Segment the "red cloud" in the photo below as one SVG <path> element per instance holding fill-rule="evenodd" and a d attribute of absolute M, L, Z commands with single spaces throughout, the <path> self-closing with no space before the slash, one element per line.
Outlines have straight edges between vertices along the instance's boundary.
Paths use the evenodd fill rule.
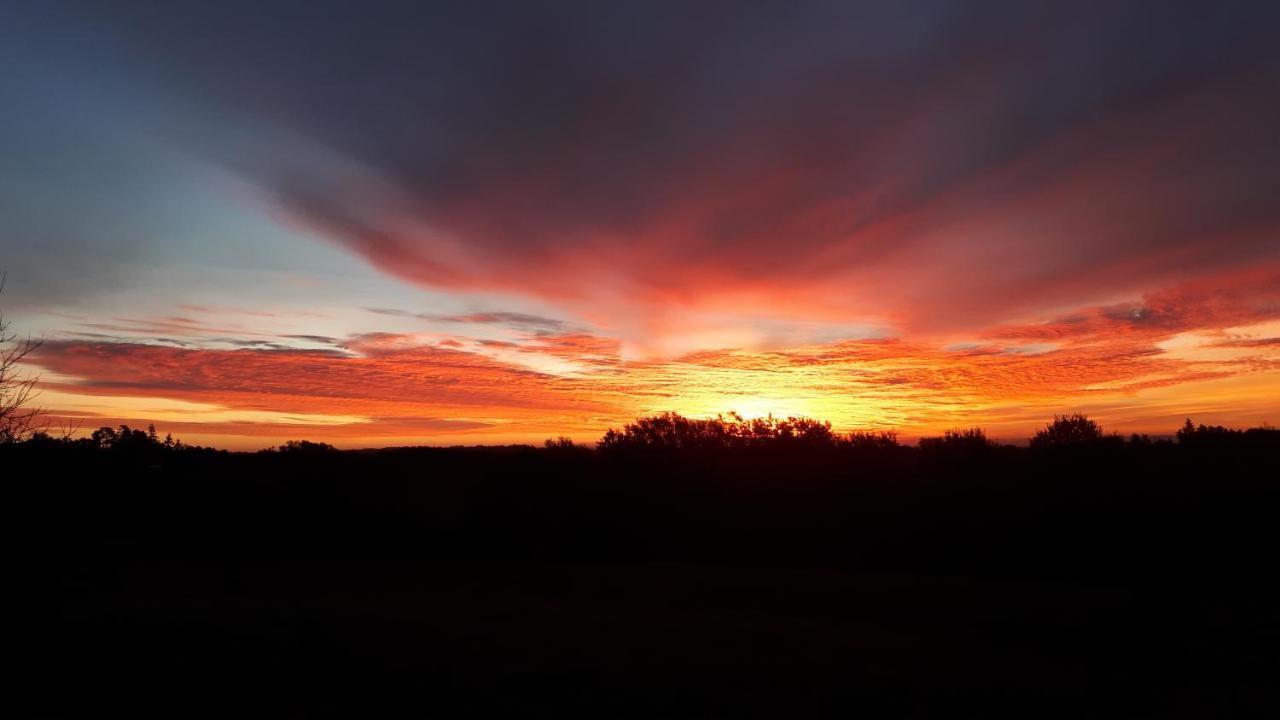
<path fill-rule="evenodd" d="M 1064 323 L 1087 332 L 1007 328 L 995 336 L 1053 338 L 1061 345 L 1032 348 L 1033 353 L 995 344 L 948 350 L 930 344 L 901 340 L 854 341 L 765 352 L 742 350 L 703 351 L 671 360 L 623 361 L 615 340 L 583 334 L 533 335 L 528 342 L 504 344 L 504 352 L 549 354 L 585 369 L 562 375 L 538 372 L 474 352 L 415 344 L 406 336 L 373 333 L 351 339 L 344 350 L 195 349 L 130 343 L 49 342 L 34 357 L 39 366 L 75 381 L 48 384 L 51 389 L 103 398 L 109 408 L 113 397 L 169 398 L 215 404 L 229 409 L 272 413 L 268 419 L 169 423 L 176 429 L 273 437 L 311 437 L 371 442 L 378 437 L 404 438 L 465 436 L 493 440 L 530 439 L 568 431 L 585 440 L 636 415 L 667 409 L 695 412 L 742 410 L 741 403 L 785 401 L 787 411 L 831 418 L 841 429 L 867 425 L 894 426 L 914 434 L 968 422 L 1032 425 L 1054 411 L 1090 403 L 1115 408 L 1113 419 L 1147 430 L 1142 409 L 1130 407 L 1133 392 L 1185 387 L 1191 405 L 1209 398 L 1197 384 L 1216 379 L 1274 383 L 1280 364 L 1270 343 L 1236 343 L 1238 355 L 1201 360 L 1169 354 L 1155 343 L 1191 326 L 1203 331 L 1256 318 L 1270 300 L 1243 290 L 1231 301 L 1191 303 L 1195 287 L 1149 296 L 1148 303 L 1173 320 L 1150 329 L 1105 308 Z M 1224 401 L 1222 422 L 1267 410 L 1266 399 L 1234 397 Z M 143 423 L 148 419 L 106 412 L 93 421 Z M 322 416 L 349 418 L 328 426 L 314 423 Z M 1120 333 L 1113 329 L 1135 323 L 1141 329 Z M 1267 275 L 1250 276 L 1265 285 Z"/>
<path fill-rule="evenodd" d="M 1147 293 L 1140 301 L 1091 308 L 1045 323 L 998 327 L 984 334 L 991 338 L 1075 342 L 1095 341 L 1114 342 L 1118 337 L 1155 339 L 1190 330 L 1215 329 L 1256 323 L 1280 317 L 1280 264 L 1271 264 L 1233 273 L 1203 277 L 1195 281 Z"/>
<path fill-rule="evenodd" d="M 579 139 L 563 137 L 563 160 L 495 173 L 484 187 L 420 204 L 414 186 L 375 199 L 361 193 L 282 193 L 284 206 L 390 273 L 428 285 L 467 289 L 494 289 L 549 298 L 633 334 L 660 333 L 689 308 L 836 320 L 881 320 L 904 330 L 979 331 L 989 324 L 1125 294 L 1134 295 L 1205 274 L 1280 263 L 1280 215 L 1267 189 L 1276 185 L 1275 164 L 1250 160 L 1271 133 L 1271 114 L 1253 112 L 1247 99 L 1261 91 L 1261 78 L 1242 77 L 1161 97 L 1142 111 L 1098 116 L 1068 126 L 1032 145 L 1009 147 L 991 157 L 973 157 L 966 171 L 938 175 L 938 158 L 920 153 L 918 146 L 943 142 L 952 86 L 924 87 L 917 103 L 896 102 L 883 127 L 866 127 L 853 136 L 832 117 L 801 128 L 799 118 L 753 127 L 750 118 L 696 155 L 669 159 L 658 171 L 663 185 L 622 201 L 625 212 L 595 193 L 578 203 L 578 177 L 596 174 L 603 159 L 580 155 Z M 997 91 L 978 84 L 979 95 Z"/>

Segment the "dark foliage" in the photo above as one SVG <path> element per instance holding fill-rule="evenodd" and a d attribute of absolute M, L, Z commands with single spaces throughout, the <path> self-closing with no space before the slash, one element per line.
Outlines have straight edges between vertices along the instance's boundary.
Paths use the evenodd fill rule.
<path fill-rule="evenodd" d="M 1280 598 L 1271 569 L 1280 539 L 1280 431 L 1185 427 L 1175 441 L 1113 438 L 1078 418 L 1057 418 L 1034 448 L 998 446 L 978 430 L 954 431 L 911 448 L 880 432 L 840 435 L 809 419 L 688 419 L 668 414 L 637 421 L 608 435 L 597 450 L 554 439 L 546 447 L 428 448 L 340 451 L 319 443 L 294 443 L 254 455 L 195 448 L 132 428 L 103 429 L 80 441 L 40 437 L 0 450 L 25 556 L 34 561 L 40 638 L 24 656 L 48 714 L 76 714 L 107 707 L 189 714 L 254 711 L 269 714 L 567 713 L 605 716 L 870 714 L 874 716 L 989 715 L 1002 709 L 1042 716 L 1132 715 L 1219 717 L 1259 710 L 1275 700 Z"/>
<path fill-rule="evenodd" d="M 1101 426 L 1095 421 L 1081 414 L 1056 416 L 1052 422 L 1033 436 L 1030 443 L 1032 448 L 1078 448 L 1098 445 L 1109 439 L 1103 433 Z M 1112 440 L 1119 439 L 1112 435 Z"/>
<path fill-rule="evenodd" d="M 293 455 L 312 456 L 326 456 L 338 451 L 333 445 L 326 443 L 320 443 L 303 440 L 290 440 L 278 448 L 272 448 L 262 452 L 275 452 Z"/>
<path fill-rule="evenodd" d="M 829 448 L 846 444 L 847 440 L 834 434 L 829 423 L 806 418 L 789 417 L 785 419 L 772 417 L 745 419 L 735 413 L 708 419 L 687 418 L 671 412 L 638 419 L 624 426 L 621 431 L 610 429 L 599 443 L 599 448 L 608 453 L 667 453 L 673 451 L 717 451 L 750 448 Z"/>

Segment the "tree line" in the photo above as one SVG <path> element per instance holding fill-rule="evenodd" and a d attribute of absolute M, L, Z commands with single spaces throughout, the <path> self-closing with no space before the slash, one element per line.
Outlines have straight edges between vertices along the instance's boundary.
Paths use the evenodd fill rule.
<path fill-rule="evenodd" d="M 744 418 L 735 412 L 708 418 L 691 418 L 672 411 L 638 418 L 617 429 L 609 429 L 594 447 L 604 456 L 648 455 L 762 449 L 802 451 L 835 450 L 890 452 L 909 450 L 895 430 L 857 430 L 843 433 L 834 431 L 830 422 L 801 417 L 772 417 Z M 1193 423 L 1189 418 L 1171 436 L 1153 439 L 1147 434 L 1107 434 L 1097 421 L 1079 413 L 1056 416 L 1029 439 L 1031 450 L 1081 450 L 1130 447 L 1181 446 L 1200 448 L 1222 448 L 1234 445 L 1280 447 L 1280 430 L 1269 426 L 1241 429 Z M 35 448 L 109 452 L 118 455 L 151 455 L 167 453 L 218 453 L 227 451 L 185 443 L 169 434 L 161 438 L 153 423 L 144 430 L 128 426 L 102 427 L 80 438 L 69 432 L 53 435 L 45 429 L 34 429 L 24 434 L 12 433 L 0 439 L 0 444 L 21 444 Z M 917 449 L 927 453 L 981 452 L 1013 447 L 991 439 L 981 427 L 948 430 L 938 436 L 919 438 Z M 292 439 L 281 445 L 262 450 L 257 453 L 312 457 L 339 451 L 329 443 Z M 577 452 L 591 450 L 563 436 L 545 441 L 543 449 L 555 452 Z"/>

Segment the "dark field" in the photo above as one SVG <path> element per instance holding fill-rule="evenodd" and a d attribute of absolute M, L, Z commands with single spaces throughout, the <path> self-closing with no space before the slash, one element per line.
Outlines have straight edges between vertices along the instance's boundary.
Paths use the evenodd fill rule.
<path fill-rule="evenodd" d="M 927 447 L 776 447 L 628 452 L 562 448 L 420 449 L 338 452 L 315 448 L 251 455 L 147 447 L 102 449 L 47 442 L 8 448 L 2 454 L 22 558 L 34 568 L 37 607 L 21 681 L 45 715 L 87 715 L 111 710 L 150 714 L 571 714 L 621 716 L 865 714 L 890 717 L 1011 713 L 1028 716 L 1265 716 L 1276 706 L 1280 631 L 1275 574 L 1280 486 L 1274 431 L 1193 443 L 1108 442 L 1067 448 Z"/>

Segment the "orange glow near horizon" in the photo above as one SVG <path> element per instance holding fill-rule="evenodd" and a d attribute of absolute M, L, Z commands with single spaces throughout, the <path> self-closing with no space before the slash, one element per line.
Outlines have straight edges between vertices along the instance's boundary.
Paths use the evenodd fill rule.
<path fill-rule="evenodd" d="M 1278 421 L 1275 388 L 1280 386 L 1280 326 L 1273 320 L 1238 325 L 1244 314 L 1220 303 L 1213 315 L 1199 318 L 1185 329 L 1176 325 L 1148 326 L 1113 308 L 1078 313 L 1067 322 L 996 328 L 983 342 L 947 344 L 870 339 L 770 349 L 703 350 L 669 358 L 623 359 L 618 342 L 584 334 L 530 333 L 521 340 L 492 344 L 386 334 L 357 337 L 332 350 L 183 348 L 149 342 L 51 341 L 34 357 L 45 391 L 42 401 L 52 424 L 87 431 L 102 425 L 155 426 L 186 441 L 236 449 L 253 449 L 299 438 L 326 441 L 342 447 L 526 443 L 564 434 L 584 444 L 638 416 L 671 410 L 699 418 L 733 411 L 745 416 L 807 416 L 831 421 L 836 430 L 894 429 L 909 440 L 957 427 L 982 426 L 993 437 L 1017 442 L 1057 413 L 1085 411 L 1113 431 L 1169 434 L 1187 417 L 1214 424 L 1246 426 Z"/>

